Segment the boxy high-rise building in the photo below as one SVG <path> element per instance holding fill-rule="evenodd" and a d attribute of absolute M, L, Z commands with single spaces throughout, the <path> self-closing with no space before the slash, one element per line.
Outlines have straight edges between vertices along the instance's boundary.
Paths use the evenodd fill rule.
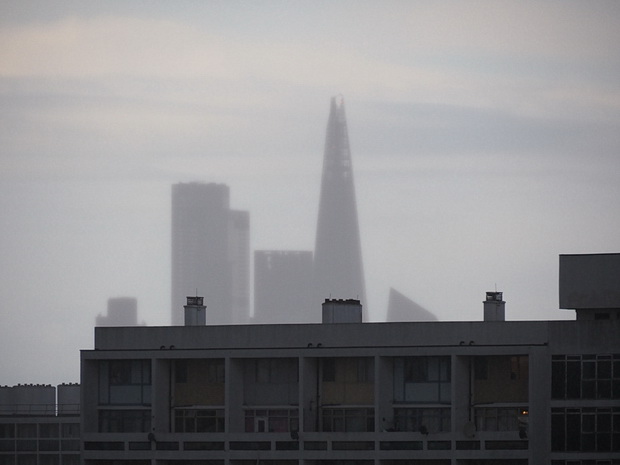
<path fill-rule="evenodd" d="M 172 186 L 172 229 L 171 234 L 172 252 L 171 319 L 173 325 L 180 325 L 183 321 L 182 309 L 187 296 L 203 295 L 209 311 L 208 324 L 229 324 L 245 321 L 249 313 L 249 216 L 247 212 L 230 210 L 229 189 L 225 184 L 205 183 L 179 183 Z"/>
<path fill-rule="evenodd" d="M 313 312 L 321 302 L 313 301 L 315 297 L 311 285 L 313 277 L 313 256 L 311 251 L 288 251 L 276 250 L 274 251 L 255 251 L 254 260 L 255 287 L 254 294 L 254 323 L 313 323 L 318 322 L 320 318 L 317 312 Z"/>

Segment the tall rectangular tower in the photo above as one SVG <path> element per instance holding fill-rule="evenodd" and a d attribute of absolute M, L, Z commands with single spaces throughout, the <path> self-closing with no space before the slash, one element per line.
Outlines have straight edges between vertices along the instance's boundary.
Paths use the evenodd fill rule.
<path fill-rule="evenodd" d="M 223 184 L 207 183 L 179 183 L 172 186 L 172 229 L 171 234 L 172 250 L 171 321 L 174 325 L 183 325 L 183 308 L 187 296 L 203 295 L 207 306 L 207 324 L 230 324 L 241 318 L 245 318 L 248 312 L 249 278 L 249 220 L 247 212 L 231 211 L 229 207 L 229 187 Z M 245 307 L 239 303 L 244 301 L 233 297 L 245 294 Z"/>
<path fill-rule="evenodd" d="M 344 105 L 342 97 L 332 97 L 326 136 L 314 259 L 314 280 L 317 299 L 321 302 L 326 298 L 341 299 L 357 299 L 361 301 L 366 312 L 366 295 L 356 201 L 352 164 Z"/>
<path fill-rule="evenodd" d="M 312 279 L 313 255 L 311 251 L 288 251 L 276 250 L 266 251 L 254 252 L 254 322 L 262 324 L 269 323 L 320 323 L 320 301 L 315 301 L 312 289 Z"/>
<path fill-rule="evenodd" d="M 232 316 L 231 322 L 237 324 L 244 324 L 248 323 L 250 315 L 250 233 L 249 225 L 250 221 L 248 211 L 231 210 L 229 217 L 229 257 L 231 266 Z"/>

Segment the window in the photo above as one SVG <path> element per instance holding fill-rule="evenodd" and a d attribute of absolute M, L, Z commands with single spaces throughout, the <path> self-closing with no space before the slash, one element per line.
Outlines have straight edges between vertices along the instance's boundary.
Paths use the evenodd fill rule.
<path fill-rule="evenodd" d="M 27 424 L 17 424 L 17 438 L 37 438 L 37 424 Z"/>
<path fill-rule="evenodd" d="M 59 438 L 59 425 L 55 423 L 50 423 L 48 424 L 39 424 L 39 436 L 42 438 Z"/>
<path fill-rule="evenodd" d="M 40 454 L 39 457 L 39 465 L 58 465 L 59 463 L 59 459 L 58 455 Z"/>
<path fill-rule="evenodd" d="M 216 361 L 209 361 L 207 370 L 208 380 L 210 384 L 225 384 L 225 368 L 223 360 L 218 360 Z"/>
<path fill-rule="evenodd" d="M 15 425 L 13 424 L 0 424 L 0 438 L 14 438 L 15 436 Z"/>
<path fill-rule="evenodd" d="M 451 403 L 451 368 L 450 357 L 445 357 L 416 357 L 396 358 L 394 365 L 394 402 L 429 403 Z"/>
<path fill-rule="evenodd" d="M 524 406 L 519 407 L 479 407 L 475 408 L 476 429 L 479 431 L 518 431 L 527 429 L 528 409 Z"/>
<path fill-rule="evenodd" d="M 62 438 L 80 438 L 80 424 L 78 423 L 66 423 L 61 425 L 62 433 Z"/>
<path fill-rule="evenodd" d="M 474 380 L 488 380 L 488 359 L 485 357 L 474 357 Z"/>
<path fill-rule="evenodd" d="M 299 431 L 298 409 L 249 409 L 245 411 L 245 432 L 282 432 Z"/>
<path fill-rule="evenodd" d="M 374 431 L 374 409 L 370 408 L 322 408 L 322 431 L 329 432 L 370 432 Z"/>
<path fill-rule="evenodd" d="M 528 356 L 510 356 L 510 380 L 516 380 L 527 379 L 528 375 Z"/>
<path fill-rule="evenodd" d="M 322 380 L 325 382 L 335 382 L 336 378 L 336 364 L 334 358 L 326 358 L 322 360 Z"/>
<path fill-rule="evenodd" d="M 584 407 L 580 408 L 552 408 L 552 426 L 551 435 L 553 451 L 599 452 L 620 451 L 620 408 L 607 408 Z"/>
<path fill-rule="evenodd" d="M 188 382 L 188 364 L 187 360 L 177 360 L 175 363 L 175 383 L 179 384 Z"/>
<path fill-rule="evenodd" d="M 99 368 L 99 404 L 126 405 L 150 405 L 151 401 L 151 379 L 150 360 L 112 360 L 108 361 L 101 361 Z"/>
<path fill-rule="evenodd" d="M 357 358 L 357 382 L 361 383 L 372 382 L 374 379 L 374 375 L 373 371 L 374 365 L 372 358 Z"/>
<path fill-rule="evenodd" d="M 225 421 L 224 420 L 224 409 L 177 409 L 175 412 L 175 432 L 207 432 L 211 433 L 220 432 L 224 432 Z"/>
<path fill-rule="evenodd" d="M 428 432 L 430 433 L 447 432 L 451 430 L 451 408 L 394 408 L 394 430 L 399 431 Z"/>
<path fill-rule="evenodd" d="M 150 423 L 151 414 L 150 410 L 99 410 L 99 432 L 146 432 L 150 431 Z"/>
<path fill-rule="evenodd" d="M 255 382 L 261 384 L 281 384 L 297 382 L 298 380 L 298 367 L 296 359 L 258 359 L 254 361 L 255 377 Z"/>
<path fill-rule="evenodd" d="M 583 354 L 585 355 L 557 355 L 552 357 L 552 390 L 551 394 L 553 399 L 620 399 L 620 354 L 608 355 L 603 354 L 593 355 Z"/>

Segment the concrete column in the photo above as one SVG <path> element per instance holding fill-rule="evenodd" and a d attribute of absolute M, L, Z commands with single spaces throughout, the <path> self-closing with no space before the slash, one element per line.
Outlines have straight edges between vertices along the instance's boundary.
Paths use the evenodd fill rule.
<path fill-rule="evenodd" d="M 100 361 L 96 360 L 81 359 L 81 380 L 80 384 L 81 388 L 80 396 L 81 412 L 81 431 L 86 433 L 97 432 L 98 426 L 97 410 L 99 385 L 99 375 L 98 370 Z"/>
<path fill-rule="evenodd" d="M 318 416 L 317 393 L 318 359 L 313 357 L 302 357 L 300 361 L 300 410 L 303 410 L 303 422 L 300 416 L 300 427 L 302 431 L 309 432 L 316 432 Z"/>
<path fill-rule="evenodd" d="M 473 364 L 473 358 L 470 356 L 453 355 L 451 359 L 452 363 L 452 375 L 451 384 L 452 392 L 451 396 L 452 414 L 452 429 L 455 433 L 455 437 L 461 439 L 472 439 L 470 434 L 475 433 L 469 423 L 474 423 L 473 412 L 471 412 L 471 398 L 472 392 L 471 379 L 473 375 L 470 368 Z"/>
<path fill-rule="evenodd" d="M 529 390 L 528 395 L 529 401 L 528 432 L 530 463 L 549 463 L 550 459 L 551 439 L 550 403 L 551 389 L 551 358 L 548 346 L 539 346 L 530 348 L 529 359 Z"/>
<path fill-rule="evenodd" d="M 226 390 L 225 402 L 226 408 L 226 433 L 236 433 L 245 431 L 245 421 L 244 412 L 242 407 L 244 403 L 244 392 L 243 359 L 236 359 L 227 357 L 225 363 L 226 372 L 225 376 Z"/>
<path fill-rule="evenodd" d="M 394 422 L 392 406 L 393 394 L 394 390 L 393 385 L 393 357 L 387 357 L 375 356 L 375 431 L 379 432 L 390 429 L 394 427 Z"/>

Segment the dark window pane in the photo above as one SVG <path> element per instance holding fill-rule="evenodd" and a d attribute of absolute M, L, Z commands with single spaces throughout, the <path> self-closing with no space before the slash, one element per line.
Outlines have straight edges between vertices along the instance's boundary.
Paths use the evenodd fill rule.
<path fill-rule="evenodd" d="M 187 361 L 183 360 L 177 360 L 175 363 L 175 383 L 188 383 L 188 366 Z"/>
<path fill-rule="evenodd" d="M 577 361 L 568 361 L 567 364 L 567 387 L 566 392 L 567 398 L 575 399 L 580 398 L 581 394 L 581 363 Z"/>
<path fill-rule="evenodd" d="M 79 438 L 80 436 L 80 424 L 78 423 L 66 423 L 61 425 L 62 437 L 65 438 Z"/>
<path fill-rule="evenodd" d="M 37 438 L 37 424 L 17 424 L 17 438 Z"/>
<path fill-rule="evenodd" d="M 0 452 L 13 451 L 15 450 L 15 442 L 13 439 L 5 440 L 0 440 Z"/>
<path fill-rule="evenodd" d="M 610 432 L 611 430 L 611 414 L 609 413 L 599 413 L 597 416 L 597 432 Z"/>
<path fill-rule="evenodd" d="M 564 413 L 555 413 L 551 415 L 551 450 L 559 452 L 565 450 L 566 444 L 565 442 L 566 430 L 564 422 L 565 417 Z"/>
<path fill-rule="evenodd" d="M 594 379 L 596 376 L 596 363 L 593 361 L 586 361 L 588 362 L 584 362 L 582 366 L 583 370 L 583 378 L 586 379 Z"/>
<path fill-rule="evenodd" d="M 598 363 L 598 370 L 597 377 L 599 380 L 602 379 L 610 379 L 611 377 L 611 361 L 609 360 L 599 360 Z"/>
<path fill-rule="evenodd" d="M 426 359 L 422 357 L 413 357 L 405 360 L 405 382 L 423 382 L 428 380 L 428 373 Z"/>
<path fill-rule="evenodd" d="M 607 451 L 611 451 L 611 434 L 607 433 L 598 433 L 597 436 L 597 441 L 596 450 L 599 452 Z"/>
<path fill-rule="evenodd" d="M 584 380 L 582 383 L 582 398 L 585 399 L 595 399 L 596 397 L 596 381 L 594 380 Z"/>
<path fill-rule="evenodd" d="M 58 440 L 39 440 L 39 450 L 42 451 L 58 451 L 60 446 Z"/>
<path fill-rule="evenodd" d="M 595 432 L 596 418 L 594 414 L 589 414 L 587 415 L 583 415 L 582 418 L 582 428 L 584 433 L 586 433 Z"/>
<path fill-rule="evenodd" d="M 55 423 L 51 423 L 47 424 L 39 424 L 39 436 L 42 438 L 55 438 L 59 437 L 59 425 Z"/>
<path fill-rule="evenodd" d="M 552 361 L 552 399 L 561 399 L 565 398 L 565 387 L 566 365 L 566 361 Z"/>
<path fill-rule="evenodd" d="M 15 436 L 15 425 L 13 424 L 0 424 L 0 438 L 14 438 Z"/>
<path fill-rule="evenodd" d="M 36 451 L 37 449 L 37 443 L 36 439 L 31 439 L 33 440 L 18 440 L 17 443 L 17 450 L 20 451 Z"/>
<path fill-rule="evenodd" d="M 581 437 L 581 419 L 579 413 L 568 413 L 566 416 L 566 450 L 573 451 L 578 451 L 581 449 L 581 445 L 580 441 Z"/>
<path fill-rule="evenodd" d="M 581 450 L 584 451 L 595 451 L 596 449 L 596 437 L 594 433 L 591 433 L 587 434 L 583 434 L 581 440 L 582 447 Z"/>
<path fill-rule="evenodd" d="M 331 358 L 323 359 L 323 381 L 328 382 L 335 382 L 335 359 Z"/>
<path fill-rule="evenodd" d="M 598 398 L 601 399 L 610 399 L 611 397 L 611 380 L 601 380 L 597 381 L 597 390 Z"/>

